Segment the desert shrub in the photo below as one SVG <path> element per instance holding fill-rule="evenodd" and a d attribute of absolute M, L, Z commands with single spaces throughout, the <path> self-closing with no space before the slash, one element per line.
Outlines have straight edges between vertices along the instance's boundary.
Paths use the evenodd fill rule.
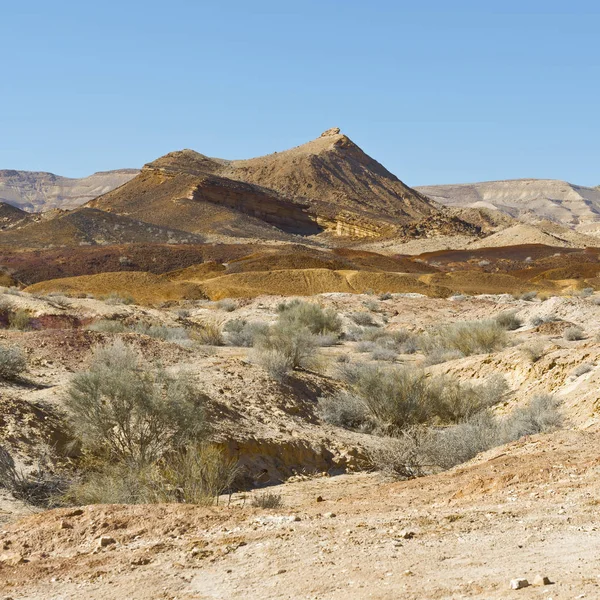
<path fill-rule="evenodd" d="M 283 507 L 283 502 L 281 494 L 270 492 L 262 492 L 253 496 L 251 502 L 251 506 L 256 508 L 271 509 L 277 509 Z"/>
<path fill-rule="evenodd" d="M 360 353 L 363 353 L 372 352 L 376 347 L 375 343 L 370 341 L 360 341 L 356 346 L 356 351 Z"/>
<path fill-rule="evenodd" d="M 545 352 L 545 343 L 538 341 L 522 346 L 522 350 L 525 355 L 531 363 L 535 363 L 543 357 Z"/>
<path fill-rule="evenodd" d="M 363 306 L 370 311 L 374 312 L 378 312 L 380 307 L 379 308 L 379 304 L 375 299 L 371 298 L 368 298 L 363 301 Z"/>
<path fill-rule="evenodd" d="M 379 296 L 379 300 L 383 301 L 392 299 L 393 297 L 392 293 L 386 292 L 385 293 L 381 293 Z"/>
<path fill-rule="evenodd" d="M 577 341 L 585 339 L 585 334 L 581 327 L 573 326 L 566 329 L 564 333 L 564 339 L 568 341 Z"/>
<path fill-rule="evenodd" d="M 237 303 L 231 299 L 228 298 L 221 300 L 216 303 L 217 308 L 226 312 L 231 312 L 235 311 L 238 307 Z"/>
<path fill-rule="evenodd" d="M 556 322 L 560 320 L 556 315 L 551 314 L 543 316 L 536 316 L 531 319 L 530 322 L 532 326 L 537 327 L 545 323 Z"/>
<path fill-rule="evenodd" d="M 40 507 L 49 508 L 58 504 L 60 497 L 68 487 L 68 479 L 56 473 L 49 454 L 43 453 L 38 459 L 35 468 L 27 473 L 16 467 L 14 461 L 7 450 L 0 446 L 0 487 L 9 491 L 13 497 L 28 504 Z"/>
<path fill-rule="evenodd" d="M 127 294 L 123 294 L 115 292 L 111 292 L 110 294 L 100 297 L 106 304 L 113 305 L 126 305 L 135 304 L 135 299 L 131 295 Z"/>
<path fill-rule="evenodd" d="M 177 317 L 182 320 L 188 319 L 191 315 L 191 313 L 189 309 L 181 308 L 179 308 L 174 311 Z"/>
<path fill-rule="evenodd" d="M 151 325 L 143 323 L 138 323 L 133 329 L 134 332 L 158 339 L 175 342 L 189 340 L 189 333 L 184 327 L 169 327 L 161 325 Z"/>
<path fill-rule="evenodd" d="M 571 374 L 576 377 L 579 377 L 593 370 L 594 366 L 588 363 L 583 363 L 577 367 L 573 370 Z"/>
<path fill-rule="evenodd" d="M 397 356 L 397 352 L 393 349 L 382 347 L 375 347 L 371 353 L 372 359 L 378 361 L 383 361 L 392 362 L 396 360 Z"/>
<path fill-rule="evenodd" d="M 423 366 L 431 366 L 459 359 L 464 358 L 464 354 L 457 350 L 447 350 L 439 348 L 438 349 L 434 349 L 428 352 L 423 362 Z"/>
<path fill-rule="evenodd" d="M 318 412 L 320 417 L 329 424 L 348 429 L 366 431 L 371 431 L 374 425 L 366 404 L 361 398 L 356 395 L 343 391 L 339 391 L 331 395 L 320 397 L 318 401 Z"/>
<path fill-rule="evenodd" d="M 467 297 L 466 295 L 459 293 L 453 293 L 448 299 L 448 300 L 457 302 L 461 302 L 465 300 Z"/>
<path fill-rule="evenodd" d="M 579 293 L 580 296 L 583 297 L 588 297 L 593 295 L 594 293 L 594 288 L 583 288 Z"/>
<path fill-rule="evenodd" d="M 317 346 L 322 347 L 330 347 L 338 344 L 339 340 L 339 336 L 335 334 L 317 334 L 319 335 L 314 335 L 314 339 Z"/>
<path fill-rule="evenodd" d="M 278 308 L 279 314 L 278 319 L 279 323 L 295 328 L 306 328 L 311 334 L 340 334 L 342 329 L 342 323 L 338 314 L 332 309 L 323 309 L 316 304 L 305 302 L 298 300 L 294 300 L 290 302 L 281 304 Z"/>
<path fill-rule="evenodd" d="M 282 380 L 292 370 L 298 368 L 307 368 L 313 364 L 315 357 L 317 345 L 314 336 L 305 328 L 299 328 L 292 323 L 278 323 L 268 329 L 266 333 L 257 337 L 255 343 L 254 351 L 252 356 L 254 360 L 264 368 L 277 380 Z"/>
<path fill-rule="evenodd" d="M 197 325 L 199 326 L 191 332 L 191 338 L 201 344 L 209 346 L 223 346 L 225 342 L 221 328 L 221 326 L 217 321 L 211 320 L 207 320 Z"/>
<path fill-rule="evenodd" d="M 389 368 L 365 364 L 361 365 L 342 365 L 339 369 L 346 369 L 343 375 L 352 388 L 353 394 L 361 400 L 372 422 L 376 423 L 380 432 L 397 433 L 412 425 L 437 422 L 442 423 L 451 423 L 460 421 L 500 401 L 506 393 L 507 387 L 500 384 L 497 378 L 477 386 L 462 384 L 448 376 L 429 377 L 424 371 L 405 367 Z"/>
<path fill-rule="evenodd" d="M 373 327 L 378 325 L 373 318 L 373 316 L 368 312 L 362 311 L 360 312 L 354 312 L 349 315 L 350 319 L 356 324 L 360 326 L 367 327 Z"/>
<path fill-rule="evenodd" d="M 600 296 L 594 296 L 591 300 L 594 305 L 600 305 Z"/>
<path fill-rule="evenodd" d="M 223 331 L 225 332 L 226 344 L 238 347 L 252 347 L 255 341 L 258 336 L 265 335 L 269 327 L 266 323 L 260 322 L 249 322 L 244 319 L 234 319 L 224 324 Z"/>
<path fill-rule="evenodd" d="M 12 380 L 18 378 L 27 367 L 27 362 L 24 353 L 20 348 L 0 345 L 0 380 Z"/>
<path fill-rule="evenodd" d="M 8 319 L 9 328 L 24 331 L 30 329 L 31 323 L 31 317 L 27 311 L 23 310 L 18 310 L 14 312 L 9 314 Z"/>
<path fill-rule="evenodd" d="M 519 295 L 515 296 L 516 299 L 520 299 L 526 301 L 533 301 L 537 296 L 538 292 L 536 291 L 529 291 L 531 292 L 526 292 L 522 293 Z"/>
<path fill-rule="evenodd" d="M 421 341 L 423 349 L 427 355 L 435 351 L 457 351 L 466 356 L 479 353 L 487 353 L 506 347 L 508 340 L 505 330 L 492 320 L 484 320 L 482 321 L 462 322 L 444 325 L 435 328 L 422 337 Z"/>
<path fill-rule="evenodd" d="M 509 331 L 518 329 L 523 325 L 522 320 L 517 317 L 515 311 L 506 311 L 496 316 L 495 320 L 498 325 L 503 329 Z"/>
<path fill-rule="evenodd" d="M 443 429 L 429 428 L 413 429 L 399 439 L 387 439 L 372 453 L 371 460 L 381 469 L 399 477 L 421 476 L 426 471 L 445 470 L 467 461 L 479 453 L 526 436 L 553 430 L 561 425 L 562 417 L 558 409 L 558 404 L 553 397 L 544 395 L 535 397 L 528 405 L 514 410 L 511 414 L 505 417 L 495 417 L 487 410 L 476 413 L 468 419 L 455 425 Z"/>
<path fill-rule="evenodd" d="M 95 321 L 88 326 L 88 330 L 104 333 L 123 333 L 130 330 L 122 322 L 118 321 L 103 319 Z"/>
<path fill-rule="evenodd" d="M 65 397 L 65 404 L 70 413 L 73 428 L 86 450 L 119 461 L 137 465 L 147 465 L 159 459 L 168 451 L 183 445 L 204 435 L 207 429 L 203 408 L 205 396 L 196 389 L 189 377 L 183 374 L 173 377 L 161 370 L 150 370 L 142 365 L 139 357 L 133 349 L 118 340 L 112 344 L 96 349 L 89 371 L 77 373 L 70 382 Z"/>

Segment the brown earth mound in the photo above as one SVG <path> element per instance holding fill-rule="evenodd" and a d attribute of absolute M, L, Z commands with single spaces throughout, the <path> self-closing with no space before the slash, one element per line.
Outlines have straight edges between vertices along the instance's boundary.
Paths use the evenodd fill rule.
<path fill-rule="evenodd" d="M 455 272 L 424 275 L 419 279 L 428 285 L 435 285 L 444 287 L 456 292 L 468 294 L 501 294 L 505 293 L 516 294 L 536 290 L 545 289 L 538 284 L 523 281 L 508 274 L 479 272 L 475 271 L 459 271 Z"/>
<path fill-rule="evenodd" d="M 90 294 L 101 297 L 113 294 L 132 297 L 138 304 L 154 304 L 167 301 L 202 298 L 203 294 L 199 287 L 191 283 L 171 281 L 165 276 L 142 272 L 117 272 L 44 281 L 25 288 L 26 293 L 40 293 L 59 292 L 74 296 Z"/>
<path fill-rule="evenodd" d="M 301 269 L 297 270 L 277 270 L 265 272 L 253 272 L 232 274 L 205 281 L 200 285 L 206 295 L 213 300 L 229 297 L 254 297 L 259 295 L 308 296 L 321 293 L 335 292 L 350 293 L 363 293 L 370 290 L 374 292 L 410 293 L 414 292 L 432 296 L 448 295 L 448 290 L 436 285 L 432 286 L 418 280 L 416 276 L 408 274 L 358 271 L 334 271 L 326 269 Z"/>

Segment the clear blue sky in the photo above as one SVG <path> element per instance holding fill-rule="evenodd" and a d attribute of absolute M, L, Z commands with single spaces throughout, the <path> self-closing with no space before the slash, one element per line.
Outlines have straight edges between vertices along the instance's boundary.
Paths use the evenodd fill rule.
<path fill-rule="evenodd" d="M 189 147 L 211 156 L 245 158 L 291 147 L 318 136 L 323 130 L 337 125 L 367 152 L 410 185 L 528 177 L 560 178 L 585 185 L 600 185 L 600 2 L 589 0 L 432 0 L 410 1 L 321 0 L 187 1 L 122 0 L 84 1 L 1 1 L 0 74 L 0 168 L 44 170 L 68 176 L 81 176 L 100 170 L 139 166 L 169 151 Z"/>

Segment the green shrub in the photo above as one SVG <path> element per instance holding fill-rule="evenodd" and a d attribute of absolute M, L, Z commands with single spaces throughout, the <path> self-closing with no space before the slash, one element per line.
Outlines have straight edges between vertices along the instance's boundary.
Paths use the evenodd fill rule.
<path fill-rule="evenodd" d="M 223 328 L 226 337 L 226 341 L 228 345 L 239 347 L 250 347 L 254 346 L 256 338 L 267 333 L 269 327 L 266 323 L 258 322 L 249 322 L 244 319 L 233 319 L 225 324 Z"/>
<path fill-rule="evenodd" d="M 542 395 L 534 398 L 527 406 L 515 409 L 511 414 L 505 417 L 494 417 L 487 409 L 477 413 L 465 421 L 453 426 L 442 429 L 430 428 L 414 428 L 398 438 L 386 438 L 371 454 L 371 459 L 378 468 L 402 478 L 423 475 L 426 471 L 445 470 L 468 461 L 479 453 L 527 436 L 553 430 L 561 425 L 562 417 L 558 409 L 558 404 L 552 396 Z"/>
<path fill-rule="evenodd" d="M 12 380 L 18 378 L 27 367 L 27 362 L 23 351 L 19 348 L 0 345 L 0 380 Z"/>
<path fill-rule="evenodd" d="M 198 391 L 186 375 L 171 377 L 161 370 L 152 370 L 145 368 L 136 352 L 119 340 L 96 350 L 89 370 L 75 375 L 67 388 L 65 403 L 70 414 L 74 430 L 82 442 L 85 449 L 121 462 L 143 466 L 156 461 L 169 451 L 205 435 L 206 427 L 203 409 L 205 396 Z"/>
<path fill-rule="evenodd" d="M 27 311 L 23 310 L 18 310 L 14 312 L 9 314 L 8 320 L 9 328 L 24 331 L 30 329 L 31 325 L 31 317 Z"/>
<path fill-rule="evenodd" d="M 254 360 L 264 368 L 276 379 L 281 380 L 292 370 L 298 368 L 309 368 L 314 363 L 317 345 L 314 336 L 305 328 L 298 328 L 294 323 L 278 323 L 268 329 L 266 333 L 257 337 L 255 343 Z"/>
<path fill-rule="evenodd" d="M 294 300 L 290 302 L 281 304 L 278 308 L 279 314 L 278 320 L 281 324 L 296 328 L 305 328 L 313 334 L 340 334 L 342 327 L 341 319 L 333 309 L 328 309 L 324 310 L 316 304 L 304 302 L 299 300 Z"/>
<path fill-rule="evenodd" d="M 497 322 L 489 320 L 462 322 L 438 326 L 422 337 L 422 345 L 426 354 L 430 354 L 435 351 L 456 351 L 465 356 L 480 353 L 488 353 L 505 347 L 508 343 L 507 333 Z"/>
<path fill-rule="evenodd" d="M 498 325 L 503 329 L 509 331 L 518 329 L 523 325 L 522 320 L 517 317 L 515 311 L 506 311 L 496 316 L 495 320 Z"/>

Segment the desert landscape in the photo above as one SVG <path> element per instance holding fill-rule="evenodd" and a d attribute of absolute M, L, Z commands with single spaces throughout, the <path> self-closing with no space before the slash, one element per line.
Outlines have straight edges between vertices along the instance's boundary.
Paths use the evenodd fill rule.
<path fill-rule="evenodd" d="M 123 169 L 78 180 L 37 172 L 0 171 L 0 590 L 7 599 L 380 598 L 600 598 L 597 515 L 600 493 L 600 191 L 553 180 L 522 180 L 410 188 L 336 128 L 292 149 L 246 160 L 211 158 L 189 149 L 171 152 L 137 169 Z"/>

